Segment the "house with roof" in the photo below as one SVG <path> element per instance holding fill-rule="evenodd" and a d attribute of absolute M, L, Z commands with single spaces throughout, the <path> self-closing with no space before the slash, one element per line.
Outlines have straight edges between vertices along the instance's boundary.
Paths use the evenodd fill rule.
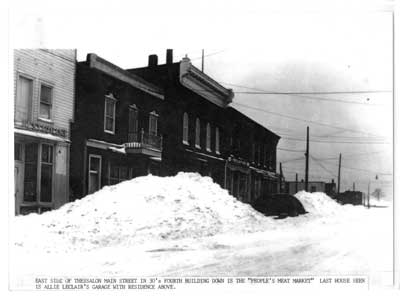
<path fill-rule="evenodd" d="M 94 54 L 88 54 L 86 61 L 77 63 L 76 80 L 76 91 L 75 120 L 71 128 L 72 137 L 70 170 L 71 174 L 70 186 L 73 199 L 79 198 L 96 191 L 106 185 L 112 185 L 128 179 L 149 174 L 159 175 L 163 154 L 163 135 L 167 128 L 163 119 L 165 104 L 163 90 L 159 87 L 130 72 L 129 72 Z"/>
<path fill-rule="evenodd" d="M 268 192 L 276 192 L 278 179 L 276 172 L 276 147 L 280 137 L 229 105 L 234 97 L 232 90 L 225 87 L 193 65 L 187 56 L 177 62 L 173 62 L 173 52 L 170 48 L 166 53 L 166 64 L 158 64 L 158 55 L 149 55 L 148 66 L 128 70 L 129 72 L 139 76 L 164 90 L 164 106 L 162 120 L 164 126 L 163 143 L 162 172 L 166 175 L 174 174 L 180 171 L 193 171 L 209 176 L 236 197 L 242 201 L 251 203 L 255 199 Z"/>
<path fill-rule="evenodd" d="M 33 212 L 40 213 L 57 208 L 69 201 L 69 169 L 70 147 L 70 124 L 73 119 L 75 84 L 76 50 L 22 49 L 14 50 L 14 175 L 15 197 L 15 214 L 27 214 Z"/>

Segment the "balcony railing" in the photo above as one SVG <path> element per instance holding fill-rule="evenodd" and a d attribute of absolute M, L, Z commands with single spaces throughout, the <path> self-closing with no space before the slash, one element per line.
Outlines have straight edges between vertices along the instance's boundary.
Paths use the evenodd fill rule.
<path fill-rule="evenodd" d="M 162 136 L 147 133 L 142 129 L 140 132 L 136 133 L 128 133 L 128 142 L 124 144 L 126 149 L 149 149 L 158 151 L 162 152 Z"/>

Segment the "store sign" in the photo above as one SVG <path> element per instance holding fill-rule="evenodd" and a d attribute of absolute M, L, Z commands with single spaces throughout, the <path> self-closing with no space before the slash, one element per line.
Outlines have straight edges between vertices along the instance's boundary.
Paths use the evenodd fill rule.
<path fill-rule="evenodd" d="M 15 126 L 28 130 L 37 132 L 48 133 L 53 135 L 62 137 L 66 137 L 67 133 L 68 132 L 64 129 L 59 128 L 44 124 L 40 123 L 24 122 L 15 122 Z"/>

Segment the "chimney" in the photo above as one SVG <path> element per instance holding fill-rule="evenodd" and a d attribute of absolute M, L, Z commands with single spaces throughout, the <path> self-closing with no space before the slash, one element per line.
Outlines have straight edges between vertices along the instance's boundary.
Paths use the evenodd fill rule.
<path fill-rule="evenodd" d="M 149 67 L 153 67 L 158 65 L 158 59 L 157 55 L 153 54 L 151 55 L 149 55 L 148 61 L 148 65 Z"/>
<path fill-rule="evenodd" d="M 172 64 L 173 62 L 173 50 L 171 49 L 167 49 L 166 56 L 166 64 Z"/>

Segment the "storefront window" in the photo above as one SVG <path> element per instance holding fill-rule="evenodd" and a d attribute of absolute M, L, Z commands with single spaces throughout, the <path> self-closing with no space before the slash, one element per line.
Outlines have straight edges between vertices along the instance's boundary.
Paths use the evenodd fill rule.
<path fill-rule="evenodd" d="M 52 194 L 52 184 L 53 162 L 53 147 L 50 145 L 44 144 L 42 145 L 41 162 L 41 174 L 40 201 L 43 202 L 51 202 Z"/>
<path fill-rule="evenodd" d="M 14 148 L 14 160 L 18 161 L 22 161 L 22 144 L 20 143 L 15 143 Z"/>
<path fill-rule="evenodd" d="M 37 201 L 37 172 L 38 150 L 38 143 L 27 143 L 25 146 L 25 157 L 24 180 L 24 194 L 23 198 L 24 202 L 33 202 Z"/>
<path fill-rule="evenodd" d="M 110 185 L 116 184 L 126 180 L 129 178 L 128 175 L 128 168 L 124 166 L 112 166 L 114 165 L 110 166 L 110 174 L 109 181 Z"/>

